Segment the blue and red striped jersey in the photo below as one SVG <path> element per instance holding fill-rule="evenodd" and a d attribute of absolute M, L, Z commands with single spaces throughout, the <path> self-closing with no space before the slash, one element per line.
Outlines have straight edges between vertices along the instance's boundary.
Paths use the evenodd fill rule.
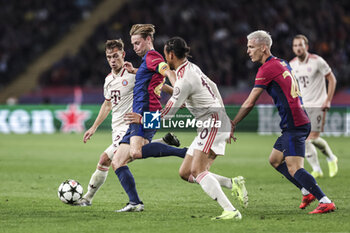
<path fill-rule="evenodd" d="M 285 61 L 276 57 L 270 56 L 263 65 L 259 69 L 255 81 L 255 87 L 264 88 L 273 99 L 276 107 L 277 107 L 281 120 L 280 125 L 281 129 L 290 129 L 306 124 L 310 122 L 308 117 L 305 111 L 302 106 L 302 101 L 297 81 L 293 75 L 292 70 L 289 64 Z"/>
<path fill-rule="evenodd" d="M 164 59 L 161 54 L 154 50 L 149 50 L 142 59 L 142 63 L 139 68 L 136 74 L 135 82 L 135 86 L 133 92 L 134 99 L 133 100 L 133 112 L 141 114 L 146 111 L 154 111 L 161 110 L 162 108 L 160 100 L 161 89 L 165 80 L 164 76 L 161 75 L 158 70 L 158 67 L 160 63 L 164 62 Z"/>

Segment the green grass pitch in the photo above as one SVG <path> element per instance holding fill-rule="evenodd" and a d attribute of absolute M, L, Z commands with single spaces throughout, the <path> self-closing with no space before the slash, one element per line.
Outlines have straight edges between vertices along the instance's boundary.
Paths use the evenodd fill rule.
<path fill-rule="evenodd" d="M 82 143 L 82 134 L 27 135 L 0 135 L 0 232 L 85 232 L 183 232 L 304 232 L 350 232 L 350 206 L 349 202 L 350 184 L 350 176 L 349 137 L 325 137 L 339 159 L 339 173 L 335 178 L 329 178 L 325 157 L 319 153 L 319 157 L 325 174 L 324 178 L 317 180 L 323 190 L 335 203 L 338 208 L 334 213 L 319 215 L 306 214 L 317 206 L 315 201 L 305 210 L 298 209 L 301 199 L 300 192 L 268 164 L 268 157 L 277 135 L 261 136 L 251 133 L 237 133 L 238 141 L 226 147 L 226 155 L 217 159 L 210 171 L 230 177 L 242 175 L 246 178 L 246 183 L 249 194 L 249 207 L 243 210 L 230 194 L 230 190 L 224 190 L 232 202 L 241 212 L 244 218 L 240 221 L 210 221 L 211 217 L 221 214 L 221 208 L 203 192 L 199 185 L 186 183 L 179 178 L 178 169 L 182 160 L 174 157 L 133 161 L 129 166 L 135 178 L 139 194 L 145 204 L 145 211 L 140 213 L 115 213 L 114 210 L 123 207 L 128 199 L 111 168 L 106 182 L 97 194 L 91 207 L 75 207 L 64 204 L 57 198 L 57 189 L 60 183 L 67 179 L 77 179 L 86 190 L 91 175 L 94 171 L 100 154 L 111 142 L 110 133 L 97 132 L 87 144 Z M 194 137 L 193 133 L 176 132 L 184 146 L 188 146 Z M 309 165 L 305 163 L 306 169 L 310 169 Z M 164 134 L 160 132 L 155 138 Z"/>

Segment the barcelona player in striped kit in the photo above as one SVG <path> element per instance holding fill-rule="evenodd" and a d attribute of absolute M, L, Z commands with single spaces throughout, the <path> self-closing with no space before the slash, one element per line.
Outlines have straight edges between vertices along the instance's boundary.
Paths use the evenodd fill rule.
<path fill-rule="evenodd" d="M 153 35 L 155 32 L 154 25 L 150 24 L 134 24 L 130 30 L 131 42 L 135 51 L 138 56 L 142 57 L 142 65 L 136 70 L 131 63 L 125 62 L 124 65 L 129 73 L 136 73 L 134 89 L 133 90 L 133 101 L 132 112 L 143 115 L 144 112 L 161 110 L 160 95 L 162 90 L 172 93 L 172 88 L 164 84 L 165 80 L 165 75 L 171 81 L 175 80 L 175 74 L 170 70 L 168 65 L 164 61 L 162 55 L 155 51 L 153 45 Z M 137 123 L 135 124 L 130 124 L 128 129 L 120 143 L 120 145 L 112 161 L 112 167 L 126 193 L 129 197 L 129 201 L 125 207 L 115 212 L 136 212 L 143 211 L 144 207 L 143 203 L 138 195 L 134 178 L 126 164 L 136 159 L 151 157 L 160 157 L 172 155 L 184 158 L 187 148 L 179 149 L 162 143 L 156 142 L 150 143 L 157 129 L 144 129 L 142 124 Z"/>
<path fill-rule="evenodd" d="M 310 132 L 310 122 L 308 117 L 302 106 L 302 102 L 297 81 L 293 75 L 290 67 L 288 63 L 273 56 L 270 51 L 272 43 L 271 36 L 265 31 L 259 30 L 248 35 L 247 52 L 253 62 L 258 62 L 262 64 L 255 78 L 255 86 L 235 117 L 232 121 L 231 139 L 236 140 L 233 134 L 238 123 L 251 111 L 260 95 L 265 89 L 273 99 L 281 118 L 280 126 L 282 130 L 282 135 L 276 140 L 269 159 L 271 165 L 291 182 L 301 190 L 304 196 L 301 204 L 299 208 L 303 209 L 316 199 L 319 199 L 319 206 L 308 214 L 326 213 L 336 210 L 336 208 L 333 202 L 325 195 L 317 184 L 315 179 L 304 169 L 305 141 Z"/>

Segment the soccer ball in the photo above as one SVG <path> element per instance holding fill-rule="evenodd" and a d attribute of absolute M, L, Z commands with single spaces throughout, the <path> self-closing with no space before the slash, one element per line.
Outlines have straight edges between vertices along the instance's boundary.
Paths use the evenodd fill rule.
<path fill-rule="evenodd" d="M 67 180 L 62 183 L 61 184 L 58 189 L 58 196 L 60 200 L 64 203 L 73 205 L 74 204 L 82 197 L 83 193 L 83 188 L 80 184 L 80 183 L 74 180 Z"/>

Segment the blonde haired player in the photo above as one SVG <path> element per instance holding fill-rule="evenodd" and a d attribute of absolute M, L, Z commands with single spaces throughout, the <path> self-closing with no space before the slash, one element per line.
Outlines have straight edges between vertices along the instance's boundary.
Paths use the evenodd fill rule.
<path fill-rule="evenodd" d="M 293 40 L 293 51 L 296 57 L 289 62 L 299 83 L 300 90 L 302 95 L 304 107 L 305 107 L 311 122 L 311 132 L 306 141 L 306 158 L 313 170 L 311 173 L 315 178 L 323 177 L 323 173 L 320 165 L 318 159 L 317 151 L 315 146 L 322 151 L 322 152 L 327 158 L 329 170 L 329 176 L 333 177 L 338 173 L 337 158 L 333 153 L 326 140 L 320 137 L 320 132 L 322 132 L 325 120 L 325 115 L 328 109 L 329 110 L 336 86 L 336 79 L 330 67 L 322 57 L 308 52 L 308 39 L 303 35 L 296 35 Z M 328 92 L 326 88 L 326 79 L 328 82 Z"/>
<path fill-rule="evenodd" d="M 88 190 L 82 199 L 78 201 L 78 205 L 83 206 L 89 206 L 92 204 L 92 200 L 98 190 L 104 183 L 107 177 L 109 168 L 114 154 L 118 149 L 120 141 L 126 133 L 128 126 L 123 119 L 123 116 L 127 113 L 132 111 L 133 91 L 135 80 L 135 74 L 129 73 L 123 66 L 127 63 L 123 60 L 125 56 L 123 40 L 119 39 L 117 40 L 108 40 L 105 45 L 106 58 L 111 68 L 111 73 L 107 75 L 104 85 L 104 94 L 105 100 L 101 106 L 99 113 L 93 125 L 85 133 L 83 139 L 84 143 L 86 143 L 96 131 L 100 124 L 104 121 L 112 110 L 112 143 L 101 155 L 96 170 L 92 175 L 88 186 Z M 172 134 L 168 133 L 161 139 L 154 140 L 153 142 L 157 142 L 166 143 L 179 146 L 179 143 L 176 137 Z"/>

